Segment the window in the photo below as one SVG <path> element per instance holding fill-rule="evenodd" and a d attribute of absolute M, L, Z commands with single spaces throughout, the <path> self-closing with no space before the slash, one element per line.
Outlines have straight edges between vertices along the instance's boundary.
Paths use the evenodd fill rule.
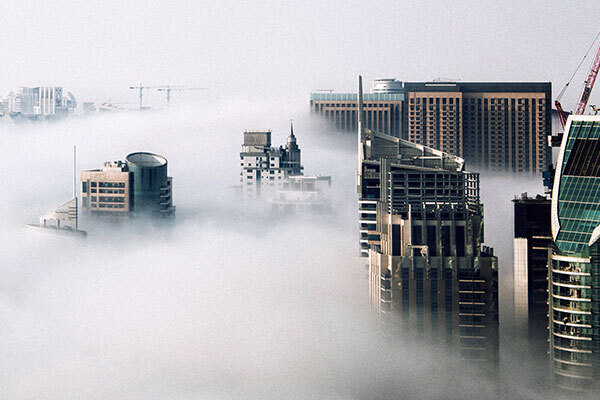
<path fill-rule="evenodd" d="M 82 191 L 83 193 L 87 193 L 88 189 L 88 187 L 87 182 L 82 182 Z"/>
<path fill-rule="evenodd" d="M 97 182 L 91 182 L 91 187 L 96 187 L 97 186 Z"/>

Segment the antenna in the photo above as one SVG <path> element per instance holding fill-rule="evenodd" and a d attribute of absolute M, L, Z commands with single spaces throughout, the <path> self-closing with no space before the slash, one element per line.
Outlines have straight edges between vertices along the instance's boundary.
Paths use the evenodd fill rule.
<path fill-rule="evenodd" d="M 78 204 L 77 195 L 76 168 L 76 145 L 74 145 L 73 148 L 73 198 L 75 201 L 75 210 L 76 214 L 75 219 L 75 230 L 78 230 Z"/>

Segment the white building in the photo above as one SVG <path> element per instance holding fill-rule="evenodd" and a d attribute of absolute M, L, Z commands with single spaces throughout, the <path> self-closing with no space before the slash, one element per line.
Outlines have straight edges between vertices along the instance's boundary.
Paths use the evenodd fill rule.
<path fill-rule="evenodd" d="M 245 130 L 244 135 L 244 141 L 240 155 L 241 165 L 241 180 L 244 197 L 252 197 L 259 196 L 264 192 L 268 192 L 273 195 L 278 189 L 282 188 L 287 178 L 293 176 L 302 175 L 301 152 L 297 145 L 292 126 L 286 145 L 277 148 L 271 147 L 271 130 Z"/>
<path fill-rule="evenodd" d="M 74 111 L 77 106 L 77 101 L 71 92 L 67 92 L 61 87 L 37 87 L 31 88 L 23 87 L 16 91 L 12 91 L 7 94 L 1 103 L 0 110 L 5 114 L 19 114 L 25 117 L 34 119 L 57 118 L 65 117 Z"/>

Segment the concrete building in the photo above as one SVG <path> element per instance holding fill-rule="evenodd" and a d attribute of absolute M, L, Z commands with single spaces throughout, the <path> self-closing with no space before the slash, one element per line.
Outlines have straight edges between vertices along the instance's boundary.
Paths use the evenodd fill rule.
<path fill-rule="evenodd" d="M 245 197 L 251 197 L 260 196 L 262 192 L 267 191 L 274 193 L 278 189 L 282 188 L 285 181 L 291 176 L 302 175 L 301 152 L 297 144 L 292 125 L 286 146 L 271 147 L 271 130 L 245 130 L 244 135 L 244 141 L 240 155 L 242 191 Z"/>
<path fill-rule="evenodd" d="M 551 208 L 551 222 L 554 247 L 550 259 L 550 347 L 555 386 L 571 391 L 600 391 L 600 200 L 600 116 L 569 116 L 565 129 L 555 172 Z"/>
<path fill-rule="evenodd" d="M 133 208 L 132 190 L 133 182 L 133 176 L 126 163 L 119 161 L 114 161 L 110 162 L 105 162 L 102 169 L 87 170 L 81 172 L 81 206 L 84 212 L 91 213 L 97 215 L 128 217 Z"/>
<path fill-rule="evenodd" d="M 532 357 L 538 360 L 546 357 L 547 352 L 548 324 L 548 254 L 552 247 L 552 239 L 550 219 L 551 200 L 547 197 L 539 195 L 534 198 L 528 197 L 526 193 L 513 200 L 514 206 L 514 308 L 516 327 L 524 336 L 529 338 L 527 349 Z"/>
<path fill-rule="evenodd" d="M 128 217 L 132 215 L 172 216 L 176 210 L 172 203 L 172 178 L 167 176 L 167 160 L 163 157 L 152 153 L 138 152 L 127 155 L 125 162 L 119 161 L 105 162 L 102 169 L 81 171 L 82 196 L 82 209 L 90 214 L 119 217 Z"/>
<path fill-rule="evenodd" d="M 551 161 L 551 150 L 547 143 L 547 137 L 551 135 L 551 83 L 478 83 L 456 82 L 404 82 L 400 91 L 401 82 L 397 81 L 386 88 L 386 83 L 376 79 L 372 95 L 365 95 L 365 126 L 374 130 L 463 157 L 472 167 L 483 170 L 538 174 L 545 170 Z M 311 98 L 311 111 L 332 122 L 337 129 L 354 132 L 356 117 L 356 95 L 351 93 L 312 93 Z"/>
<path fill-rule="evenodd" d="M 479 200 L 479 174 L 465 172 L 463 159 L 431 148 L 367 129 L 362 120 L 362 81 L 359 85 L 358 137 L 359 149 L 357 184 L 361 231 L 361 255 L 369 257 L 369 281 L 371 304 L 384 326 L 391 331 L 400 330 L 422 340 L 445 345 L 454 353 L 473 363 L 481 363 L 482 368 L 495 370 L 498 362 L 498 303 L 497 260 L 490 249 L 483 247 L 483 207 Z"/>

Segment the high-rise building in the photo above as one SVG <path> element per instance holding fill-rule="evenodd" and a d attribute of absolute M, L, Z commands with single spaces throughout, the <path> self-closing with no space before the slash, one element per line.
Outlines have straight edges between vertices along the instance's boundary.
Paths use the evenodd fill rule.
<path fill-rule="evenodd" d="M 402 82 L 394 79 L 375 79 L 372 92 L 363 95 L 364 104 L 363 109 L 365 127 L 397 137 L 403 137 L 403 125 L 404 101 L 405 97 Z M 334 93 L 311 93 L 310 98 L 311 112 L 321 116 L 329 122 L 335 129 L 355 133 L 357 128 L 357 93 Z"/>
<path fill-rule="evenodd" d="M 600 390 L 600 199 L 600 116 L 577 116 L 568 117 L 561 145 L 555 173 L 551 207 L 551 222 L 554 247 L 550 260 L 550 347 L 555 385 L 570 390 Z"/>
<path fill-rule="evenodd" d="M 274 193 L 276 189 L 282 188 L 285 181 L 290 176 L 302 175 L 301 152 L 298 146 L 292 125 L 285 147 L 281 145 L 277 148 L 271 147 L 271 130 L 245 130 L 244 135 L 244 141 L 240 155 L 241 163 L 241 174 L 242 189 L 244 196 L 249 197 L 260 195 L 262 191 L 266 190 Z"/>
<path fill-rule="evenodd" d="M 525 173 L 542 173 L 551 161 L 551 151 L 546 138 L 551 135 L 551 83 L 480 83 L 458 82 L 409 82 L 389 84 L 376 80 L 372 94 L 365 95 L 365 123 L 367 128 L 374 130 L 463 157 L 472 167 L 483 170 Z M 312 93 L 311 98 L 311 111 L 331 121 L 336 128 L 351 132 L 355 131 L 356 111 L 356 95 L 352 93 Z"/>
<path fill-rule="evenodd" d="M 445 345 L 464 359 L 476 362 L 482 361 L 489 367 L 496 367 L 498 360 L 498 303 L 497 258 L 493 256 L 492 250 L 483 246 L 483 209 L 479 197 L 479 174 L 464 171 L 464 161 L 460 158 L 431 148 L 367 129 L 362 122 L 362 81 L 359 85 L 358 151 L 359 155 L 357 182 L 361 230 L 361 254 L 369 257 L 369 274 L 370 296 L 374 308 L 382 323 L 391 329 L 400 328 L 424 340 Z"/>
<path fill-rule="evenodd" d="M 538 360 L 546 355 L 547 351 L 548 325 L 548 254 L 552 247 L 552 239 L 550 219 L 551 200 L 547 196 L 538 195 L 534 198 L 528 197 L 526 193 L 513 200 L 514 204 L 514 308 L 516 328 L 529 338 L 527 351 Z"/>
<path fill-rule="evenodd" d="M 123 217 L 128 217 L 132 215 L 173 216 L 176 208 L 172 205 L 172 178 L 167 176 L 167 160 L 159 155 L 143 152 L 136 152 L 128 155 L 125 162 L 119 161 L 105 162 L 102 169 L 81 171 L 82 195 L 82 206 L 83 210 L 96 215 Z"/>

